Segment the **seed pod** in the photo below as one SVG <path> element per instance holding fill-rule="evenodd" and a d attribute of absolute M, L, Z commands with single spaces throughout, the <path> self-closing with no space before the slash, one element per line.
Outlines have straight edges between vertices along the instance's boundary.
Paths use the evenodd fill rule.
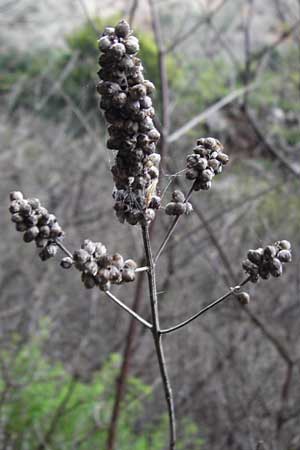
<path fill-rule="evenodd" d="M 285 240 L 280 240 L 282 241 L 278 241 L 278 246 L 279 244 L 280 249 L 285 250 L 289 250 L 291 249 L 291 245 L 289 241 Z"/>
<path fill-rule="evenodd" d="M 167 204 L 165 208 L 165 213 L 168 215 L 175 215 L 175 210 L 176 204 L 175 202 L 171 202 Z"/>
<path fill-rule="evenodd" d="M 198 178 L 199 173 L 196 169 L 192 168 L 186 171 L 186 178 L 190 180 L 194 180 Z"/>
<path fill-rule="evenodd" d="M 110 48 L 112 44 L 112 43 L 108 36 L 103 36 L 98 40 L 98 44 L 100 51 L 105 52 L 107 52 Z"/>
<path fill-rule="evenodd" d="M 133 36 L 129 36 L 124 42 L 127 54 L 132 55 L 138 52 L 139 50 L 139 43 L 137 38 Z"/>
<path fill-rule="evenodd" d="M 209 169 L 205 169 L 207 170 L 202 171 L 200 176 L 202 181 L 204 182 L 208 182 L 211 181 L 214 175 L 212 171 Z"/>
<path fill-rule="evenodd" d="M 50 236 L 50 227 L 47 225 L 43 225 L 45 226 L 40 227 L 40 237 L 45 238 L 49 238 Z"/>
<path fill-rule="evenodd" d="M 154 128 L 148 132 L 148 136 L 149 140 L 155 142 L 159 141 L 160 138 L 160 134 L 156 128 Z"/>
<path fill-rule="evenodd" d="M 131 259 L 127 259 L 124 263 L 124 269 L 130 269 L 135 270 L 137 267 L 137 265 L 135 261 Z"/>
<path fill-rule="evenodd" d="M 145 211 L 145 215 L 144 215 L 146 222 L 150 222 L 154 220 L 155 216 L 155 211 L 151 208 L 147 208 Z"/>
<path fill-rule="evenodd" d="M 263 249 L 259 249 L 255 250 L 249 250 L 247 254 L 247 258 L 253 263 L 257 265 L 259 265 L 261 262 L 262 261 Z"/>
<path fill-rule="evenodd" d="M 250 300 L 250 295 L 246 292 L 241 292 L 236 296 L 238 300 L 242 305 L 246 305 L 249 304 Z"/>
<path fill-rule="evenodd" d="M 104 29 L 103 36 L 109 36 L 113 37 L 115 33 L 115 28 L 111 27 L 107 27 Z"/>
<path fill-rule="evenodd" d="M 105 283 L 109 281 L 110 273 L 106 268 L 103 268 L 99 270 L 96 276 L 96 279 L 99 280 L 100 283 Z"/>
<path fill-rule="evenodd" d="M 141 108 L 146 109 L 150 109 L 148 108 L 152 107 L 152 100 L 150 96 L 146 95 L 140 98 L 140 102 Z M 144 82 L 144 86 L 146 90 L 147 93 L 147 88 Z"/>
<path fill-rule="evenodd" d="M 116 43 L 111 46 L 109 51 L 113 56 L 115 58 L 119 60 L 124 56 L 126 51 L 125 46 L 121 43 Z"/>
<path fill-rule="evenodd" d="M 12 214 L 17 213 L 19 212 L 21 208 L 20 207 L 20 202 L 17 200 L 13 200 L 10 205 L 9 208 L 9 212 Z"/>
<path fill-rule="evenodd" d="M 62 268 L 67 269 L 71 268 L 73 264 L 73 259 L 70 257 L 65 257 L 61 260 L 60 264 Z"/>
<path fill-rule="evenodd" d="M 146 87 L 147 95 L 151 96 L 151 94 L 153 94 L 155 90 L 155 86 L 154 85 L 151 81 L 147 80 L 144 80 L 144 86 Z"/>
<path fill-rule="evenodd" d="M 193 207 L 191 203 L 190 202 L 186 202 L 185 205 L 185 213 L 186 215 L 190 215 L 193 211 Z"/>
<path fill-rule="evenodd" d="M 122 281 L 125 282 L 131 282 L 135 280 L 135 271 L 133 269 L 125 268 L 122 272 Z"/>
<path fill-rule="evenodd" d="M 84 268 L 86 272 L 90 273 L 91 275 L 96 276 L 96 275 L 98 271 L 98 266 L 96 262 L 92 259 L 89 261 L 88 261 L 84 264 Z"/>
<path fill-rule="evenodd" d="M 63 233 L 62 229 L 58 223 L 54 223 L 50 228 L 50 237 L 53 239 L 55 239 L 63 235 Z"/>
<path fill-rule="evenodd" d="M 284 263 L 287 263 L 292 261 L 292 256 L 290 251 L 288 250 L 280 250 L 277 255 L 278 260 Z"/>
<path fill-rule="evenodd" d="M 186 210 L 186 204 L 181 202 L 177 202 L 176 204 L 175 202 L 174 211 L 174 215 L 180 215 L 185 214 Z"/>
<path fill-rule="evenodd" d="M 216 159 L 220 161 L 221 163 L 225 165 L 227 164 L 229 160 L 229 156 L 227 154 L 223 153 L 219 153 L 216 157 Z"/>
<path fill-rule="evenodd" d="M 220 166 L 221 168 L 221 162 L 216 159 L 212 159 L 208 161 L 208 166 L 217 173 L 217 172 L 219 168 Z"/>
<path fill-rule="evenodd" d="M 88 261 L 90 257 L 89 253 L 86 250 L 82 249 L 78 249 L 80 250 L 76 250 L 73 254 L 73 258 L 75 262 L 75 263 L 84 264 Z"/>
<path fill-rule="evenodd" d="M 19 222 L 21 223 L 16 223 L 16 230 L 19 232 L 23 232 L 27 230 L 28 229 L 27 225 L 23 222 Z"/>
<path fill-rule="evenodd" d="M 10 199 L 11 201 L 18 200 L 23 200 L 23 193 L 19 191 L 14 191 L 10 192 Z"/>
<path fill-rule="evenodd" d="M 38 198 L 29 198 L 28 201 L 29 204 L 33 210 L 37 210 L 41 206 L 40 201 Z"/>
<path fill-rule="evenodd" d="M 108 280 L 107 282 L 103 282 L 99 283 L 99 288 L 100 290 L 105 292 L 110 290 L 111 286 L 111 284 Z"/>
<path fill-rule="evenodd" d="M 147 117 L 139 123 L 139 128 L 142 133 L 148 132 L 154 128 L 154 124 L 151 118 Z"/>
<path fill-rule="evenodd" d="M 43 261 L 45 261 L 56 255 L 58 247 L 55 244 L 51 243 L 43 248 L 39 254 L 40 259 Z"/>
<path fill-rule="evenodd" d="M 92 289 L 96 284 L 95 278 L 89 273 L 82 273 L 82 281 L 84 284 L 85 288 L 90 289 Z"/>
<path fill-rule="evenodd" d="M 35 226 L 31 228 L 30 228 L 26 231 L 25 232 L 23 236 L 23 240 L 27 243 L 28 243 L 34 240 L 39 234 L 39 228 Z"/>
<path fill-rule="evenodd" d="M 175 202 L 184 202 L 185 200 L 185 196 L 183 192 L 179 190 L 175 190 L 172 194 L 172 200 Z"/>
<path fill-rule="evenodd" d="M 265 247 L 263 251 L 263 256 L 266 261 L 269 261 L 276 256 L 277 250 L 275 246 L 269 245 Z"/>
<path fill-rule="evenodd" d="M 149 204 L 149 208 L 155 209 L 159 209 L 161 204 L 161 198 L 158 196 L 152 196 Z"/>
<path fill-rule="evenodd" d="M 270 278 L 270 274 L 269 265 L 268 263 L 263 263 L 259 268 L 259 275 L 262 279 L 266 280 Z"/>
<path fill-rule="evenodd" d="M 95 245 L 94 256 L 96 260 L 98 260 L 106 255 L 107 251 L 106 247 L 100 242 L 97 242 Z"/>
<path fill-rule="evenodd" d="M 115 30 L 115 32 L 118 37 L 125 38 L 130 34 L 130 27 L 128 23 L 124 20 L 122 20 L 116 25 Z"/>
<path fill-rule="evenodd" d="M 119 269 L 121 269 L 124 265 L 124 260 L 122 255 L 118 253 L 117 253 L 113 255 L 111 261 L 113 265 Z"/>
<path fill-rule="evenodd" d="M 24 223 L 29 227 L 30 227 L 34 226 L 38 224 L 38 217 L 34 214 L 32 214 L 24 218 Z"/>
<path fill-rule="evenodd" d="M 14 213 L 13 215 L 12 213 L 11 220 L 14 223 L 22 223 L 24 222 L 24 218 L 19 214 L 18 213 Z"/>
<path fill-rule="evenodd" d="M 39 236 L 35 239 L 36 247 L 40 248 L 44 248 L 45 247 L 47 243 L 47 239 L 42 238 L 42 237 Z"/>
<path fill-rule="evenodd" d="M 107 269 L 109 273 L 109 281 L 110 281 L 117 284 L 121 283 L 122 279 L 121 273 L 119 269 L 116 266 L 112 265 L 110 266 L 108 266 Z"/>
<path fill-rule="evenodd" d="M 89 255 L 93 255 L 96 249 L 96 244 L 90 240 L 89 239 L 85 239 L 82 244 L 81 247 L 81 249 L 85 250 Z"/>
<path fill-rule="evenodd" d="M 126 93 L 122 92 L 120 92 L 112 97 L 112 105 L 117 108 L 121 108 L 124 107 L 127 101 L 127 97 Z"/>
<path fill-rule="evenodd" d="M 20 214 L 21 214 L 25 217 L 29 216 L 32 212 L 32 209 L 28 202 L 26 200 L 22 200 L 21 202 L 20 200 Z"/>
<path fill-rule="evenodd" d="M 258 267 L 247 259 L 242 262 L 242 266 L 246 273 L 250 276 L 250 280 L 253 282 L 257 282 L 259 278 L 258 271 Z"/>
<path fill-rule="evenodd" d="M 282 273 L 282 265 L 279 259 L 275 258 L 271 261 L 270 262 L 270 272 L 273 277 L 279 277 Z"/>

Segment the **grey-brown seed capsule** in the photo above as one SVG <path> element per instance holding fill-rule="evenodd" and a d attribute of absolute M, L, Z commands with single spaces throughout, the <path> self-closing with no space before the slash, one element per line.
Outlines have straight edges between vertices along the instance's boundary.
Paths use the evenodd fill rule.
<path fill-rule="evenodd" d="M 129 269 L 125 268 L 122 272 L 122 281 L 127 282 L 131 282 L 135 280 L 135 271 L 133 269 Z"/>
<path fill-rule="evenodd" d="M 172 200 L 175 202 L 184 202 L 185 198 L 185 196 L 183 192 L 179 190 L 175 190 L 172 194 Z"/>
<path fill-rule="evenodd" d="M 115 30 L 116 35 L 122 38 L 127 38 L 130 33 L 130 27 L 128 23 L 124 20 L 122 20 L 116 25 Z"/>
<path fill-rule="evenodd" d="M 249 304 L 250 300 L 250 295 L 246 292 L 239 292 L 241 293 L 237 294 L 237 298 L 239 302 L 243 305 L 245 305 Z"/>
<path fill-rule="evenodd" d="M 70 257 L 65 257 L 61 260 L 60 264 L 62 268 L 67 269 L 71 268 L 73 264 L 73 259 Z"/>
<path fill-rule="evenodd" d="M 287 240 L 282 240 L 278 242 L 279 247 L 283 250 L 289 250 L 291 249 L 291 245 L 289 241 Z"/>
<path fill-rule="evenodd" d="M 277 255 L 278 259 L 282 262 L 285 263 L 291 262 L 292 260 L 292 256 L 290 251 L 288 250 L 280 250 Z"/>
<path fill-rule="evenodd" d="M 10 192 L 10 199 L 11 201 L 16 200 L 23 200 L 23 193 L 19 191 L 14 191 Z"/>

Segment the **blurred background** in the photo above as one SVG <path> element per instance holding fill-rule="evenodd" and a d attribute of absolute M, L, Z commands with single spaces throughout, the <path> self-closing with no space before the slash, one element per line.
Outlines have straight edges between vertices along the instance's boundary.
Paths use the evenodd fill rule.
<path fill-rule="evenodd" d="M 5 450 L 161 450 L 166 449 L 168 433 L 166 409 L 152 338 L 140 325 L 136 325 L 97 289 L 84 290 L 78 272 L 60 269 L 59 259 L 41 262 L 33 245 L 25 245 L 9 220 L 8 193 L 20 189 L 29 197 L 39 197 L 49 210 L 55 213 L 66 232 L 65 244 L 73 251 L 87 238 L 105 243 L 110 252 L 119 252 L 136 260 L 143 256 L 140 229 L 118 222 L 113 211 L 111 166 L 114 154 L 105 148 L 106 130 L 95 89 L 98 66 L 97 40 L 106 25 L 115 25 L 122 16 L 130 21 L 140 41 L 146 76 L 156 84 L 155 108 L 164 130 L 161 192 L 168 186 L 188 191 L 189 183 L 180 172 L 198 137 L 214 136 L 222 141 L 231 161 L 222 174 L 215 179 L 211 191 L 193 193 L 194 213 L 180 222 L 159 263 L 159 307 L 164 328 L 177 323 L 226 292 L 228 288 L 244 279 L 241 264 L 249 248 L 257 248 L 282 238 L 292 241 L 293 260 L 282 277 L 250 286 L 251 303 L 244 308 L 232 298 L 185 328 L 165 338 L 166 355 L 173 387 L 178 425 L 178 450 L 252 450 L 263 440 L 267 450 L 300 450 L 300 394 L 299 383 L 300 355 L 300 275 L 299 271 L 300 217 L 299 179 L 300 175 L 300 4 L 298 0 L 130 0 L 61 0 L 23 1 L 0 0 L 0 119 L 1 135 L 0 220 L 1 224 L 0 381 L 0 449 Z M 147 285 L 144 280 L 113 290 L 128 305 L 135 305 L 145 318 L 150 319 Z M 153 249 L 157 249 L 171 220 L 160 210 L 153 234 Z M 107 434 L 114 436 L 114 445 L 107 446 Z M 164 204 L 172 194 L 165 193 Z"/>

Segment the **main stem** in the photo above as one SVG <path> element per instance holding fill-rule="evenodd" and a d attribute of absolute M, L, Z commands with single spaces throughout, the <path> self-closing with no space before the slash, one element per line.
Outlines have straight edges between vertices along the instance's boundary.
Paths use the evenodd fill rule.
<path fill-rule="evenodd" d="M 162 342 L 162 337 L 160 329 L 158 309 L 157 292 L 156 283 L 155 264 L 153 258 L 150 241 L 148 225 L 142 225 L 143 240 L 146 258 L 146 263 L 149 268 L 147 273 L 148 279 L 152 317 L 153 326 L 152 331 L 154 341 L 164 390 L 166 400 L 168 409 L 170 435 L 169 450 L 174 450 L 176 445 L 176 421 L 175 416 L 173 396 L 167 369 Z"/>

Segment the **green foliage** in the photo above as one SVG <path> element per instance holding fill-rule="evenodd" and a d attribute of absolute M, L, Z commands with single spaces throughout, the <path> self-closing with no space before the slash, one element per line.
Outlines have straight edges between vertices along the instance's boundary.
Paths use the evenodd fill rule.
<path fill-rule="evenodd" d="M 118 354 L 112 354 L 107 361 L 88 383 L 84 383 L 70 375 L 61 364 L 50 361 L 43 355 L 42 347 L 46 345 L 46 333 L 44 332 L 27 342 L 13 358 L 10 352 L 2 352 L 3 362 L 8 368 L 7 378 L 0 378 L 0 389 L 4 400 L 1 419 L 5 426 L 5 433 L 13 450 L 36 449 L 43 438 L 53 450 L 73 449 L 77 443 L 80 450 L 90 450 L 94 448 L 105 448 L 107 429 L 112 409 L 115 380 L 119 370 L 120 358 Z M 127 393 L 123 403 L 118 433 L 120 444 L 123 450 L 163 450 L 168 433 L 168 423 L 167 416 L 163 416 L 158 422 L 144 425 L 138 429 L 137 424 L 142 419 L 144 410 L 144 398 L 151 396 L 152 388 L 135 377 L 130 377 Z M 199 450 L 201 441 L 197 427 L 190 420 L 184 419 L 182 426 L 182 434 L 178 448 Z M 18 336 L 13 338 L 17 345 Z M 9 378 L 10 385 L 6 384 Z"/>

